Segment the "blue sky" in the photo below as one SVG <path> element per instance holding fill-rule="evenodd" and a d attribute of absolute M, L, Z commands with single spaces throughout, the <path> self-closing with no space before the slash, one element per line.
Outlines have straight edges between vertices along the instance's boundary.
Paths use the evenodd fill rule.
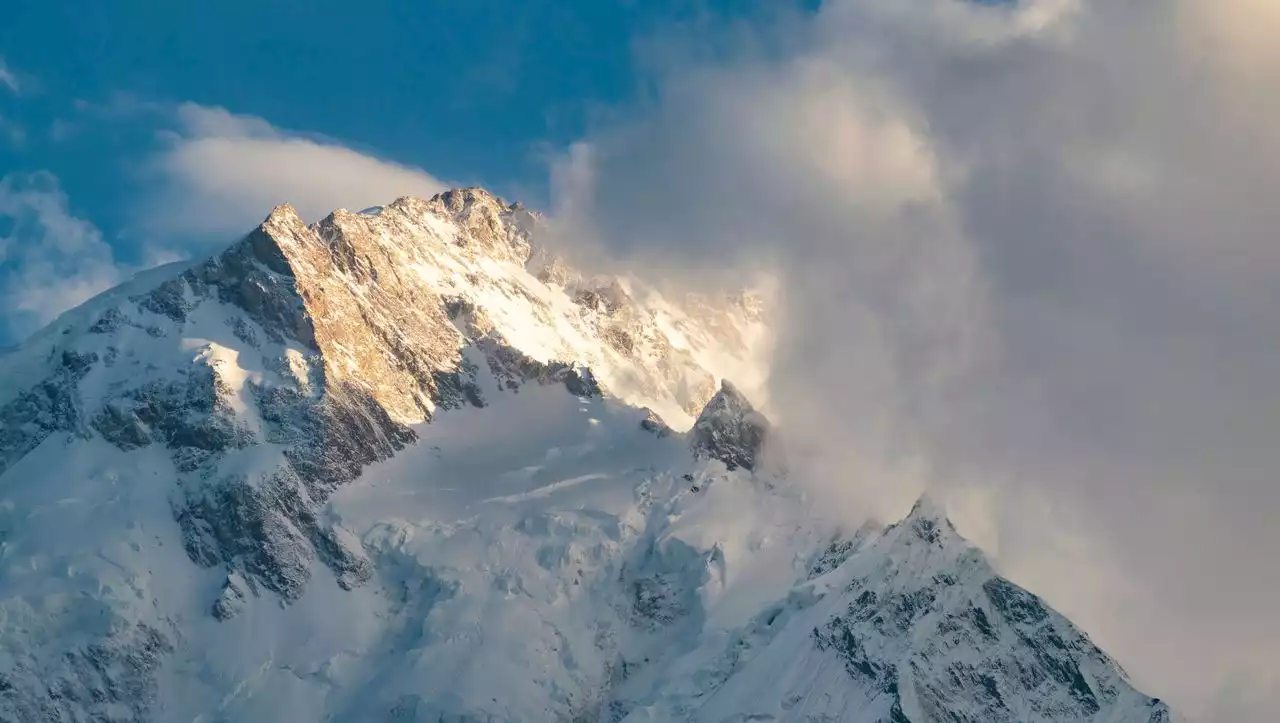
<path fill-rule="evenodd" d="M 0 264 L 0 300 L 20 291 L 29 308 L 0 312 L 0 345 L 12 342 L 49 318 L 63 290 L 72 303 L 114 277 L 93 274 L 71 289 L 48 289 L 36 303 L 24 267 L 51 266 L 51 273 L 80 273 L 69 260 L 89 255 L 128 269 L 207 249 L 250 222 L 247 214 L 264 215 L 294 178 L 264 179 L 252 195 L 236 197 L 226 224 L 155 222 L 154 215 L 185 201 L 164 201 L 213 154 L 232 176 L 235 158 L 207 145 L 192 149 L 181 144 L 205 132 L 222 109 L 238 118 L 239 128 L 209 131 L 314 141 L 418 170 L 448 185 L 481 184 L 536 206 L 546 203 L 549 160 L 593 126 L 651 94 L 651 43 L 749 20 L 755 14 L 751 0 L 554 2 L 418 3 L 278 0 L 231 0 L 215 3 L 113 2 L 20 0 L 6 5 L 0 38 L 0 168 L 8 208 L 0 201 L 0 237 L 8 238 Z M 103 245 L 54 243 L 69 232 L 43 228 L 50 206 L 64 205 L 66 218 L 82 222 L 73 238 L 97 228 Z M 427 192 L 431 183 L 407 182 L 405 192 Z M 45 204 L 43 213 L 32 216 L 33 197 Z M 245 155 L 262 158 L 256 147 L 238 149 Z M 175 146 L 192 152 L 178 159 Z"/>

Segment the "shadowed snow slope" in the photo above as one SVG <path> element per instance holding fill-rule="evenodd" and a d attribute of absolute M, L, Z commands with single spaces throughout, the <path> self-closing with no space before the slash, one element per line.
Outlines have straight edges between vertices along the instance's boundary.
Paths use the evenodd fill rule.
<path fill-rule="evenodd" d="M 1077 721 L 1151 723 L 1170 720 L 1165 706 L 1131 690 L 1118 666 L 1040 600 L 998 577 L 926 499 L 899 525 L 846 532 L 812 506 L 784 473 L 758 464 L 770 425 L 723 376 L 761 363 L 767 334 L 757 301 L 749 296 L 666 299 L 631 278 L 584 278 L 532 245 L 539 218 L 476 188 L 331 216 L 310 227 L 282 205 L 252 234 L 212 259 L 157 269 L 72 311 L 0 360 L 0 721 L 850 721 Z"/>

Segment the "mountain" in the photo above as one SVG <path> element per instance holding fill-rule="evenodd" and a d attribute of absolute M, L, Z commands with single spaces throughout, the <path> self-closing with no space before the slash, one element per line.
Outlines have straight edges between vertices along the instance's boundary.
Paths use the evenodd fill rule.
<path fill-rule="evenodd" d="M 1158 723 L 1173 720 L 1167 706 L 1132 689 L 1120 667 L 1045 603 L 999 576 L 926 498 L 896 526 L 841 527 L 853 514 L 815 509 L 776 453 L 785 443 L 757 408 L 769 338 L 763 298 L 749 294 L 666 296 L 632 278 L 583 276 L 540 245 L 541 218 L 475 188 L 304 222 L 287 206 L 277 207 L 258 229 L 213 258 L 155 269 L 86 303 L 0 358 L 0 721 L 591 721 L 1103 722 Z"/>

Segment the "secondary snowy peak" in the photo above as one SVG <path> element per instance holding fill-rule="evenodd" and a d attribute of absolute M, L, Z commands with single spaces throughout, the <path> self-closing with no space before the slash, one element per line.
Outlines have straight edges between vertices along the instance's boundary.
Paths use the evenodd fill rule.
<path fill-rule="evenodd" d="M 941 547 L 949 545 L 967 545 L 959 535 L 949 518 L 944 506 L 927 490 L 917 499 L 906 518 L 888 529 L 891 533 L 898 527 L 906 527 L 918 540 Z"/>
<path fill-rule="evenodd" d="M 1120 666 L 1042 600 L 995 573 L 982 554 L 958 535 L 938 506 L 924 497 L 906 518 L 879 534 L 834 542 L 823 555 L 817 577 L 798 584 L 788 596 L 730 634 L 708 642 L 686 660 L 699 662 L 675 667 L 654 687 L 669 692 L 634 709 L 625 722 L 686 720 L 704 723 L 735 721 L 866 723 L 1165 723 L 1176 720 L 1166 704 L 1135 691 Z M 701 687 L 680 684 L 687 679 L 703 681 Z"/>
<path fill-rule="evenodd" d="M 730 470 L 741 468 L 748 470 L 756 470 L 770 427 L 767 419 L 757 411 L 740 391 L 728 381 L 724 379 L 720 389 L 707 404 L 696 421 L 691 433 L 691 449 L 697 458 L 720 460 Z"/>

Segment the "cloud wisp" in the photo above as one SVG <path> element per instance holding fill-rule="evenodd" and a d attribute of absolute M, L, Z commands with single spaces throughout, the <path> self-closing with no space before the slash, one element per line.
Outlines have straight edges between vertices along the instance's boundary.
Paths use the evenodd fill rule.
<path fill-rule="evenodd" d="M 768 398 L 822 494 L 859 512 L 893 517 L 924 484 L 951 498 L 963 528 L 998 555 L 1002 567 L 1078 620 L 1129 665 L 1140 683 L 1209 723 L 1280 718 L 1272 661 L 1280 657 L 1279 580 L 1266 572 L 1280 548 L 1279 452 L 1268 436 L 1280 423 L 1280 295 L 1280 206 L 1268 199 L 1280 185 L 1280 134 L 1277 130 L 1280 15 L 1268 0 L 1106 2 L 1055 0 L 986 4 L 931 0 L 830 0 L 812 20 L 780 24 L 787 34 L 705 62 L 679 62 L 658 79 L 658 101 L 626 120 L 598 129 L 566 155 L 554 175 L 557 220 L 570 235 L 608 244 L 615 253 L 695 274 L 763 267 L 780 271 L 783 312 Z"/>
<path fill-rule="evenodd" d="M 261 220 L 274 205 L 291 202 L 305 219 L 317 220 L 338 208 L 357 210 L 407 195 L 431 196 L 444 189 L 443 184 L 425 171 L 369 156 L 330 140 L 284 131 L 257 117 L 234 114 L 221 108 L 184 104 L 175 110 L 176 129 L 165 134 L 165 146 L 149 167 L 164 192 L 146 199 L 140 211 L 143 226 L 162 236 L 178 236 L 184 233 L 233 235 L 244 232 Z"/>
<path fill-rule="evenodd" d="M 72 214 L 67 199 L 56 177 L 49 173 L 13 174 L 0 178 L 0 307 L 7 311 L 0 321 L 0 339 L 17 340 L 47 323 L 60 313 L 119 283 L 124 277 L 124 272 L 116 262 L 113 251 L 93 224 Z"/>
<path fill-rule="evenodd" d="M 2 87 L 12 94 L 16 95 L 20 94 L 22 87 L 18 77 L 13 71 L 9 69 L 2 57 L 0 57 L 0 87 Z"/>

